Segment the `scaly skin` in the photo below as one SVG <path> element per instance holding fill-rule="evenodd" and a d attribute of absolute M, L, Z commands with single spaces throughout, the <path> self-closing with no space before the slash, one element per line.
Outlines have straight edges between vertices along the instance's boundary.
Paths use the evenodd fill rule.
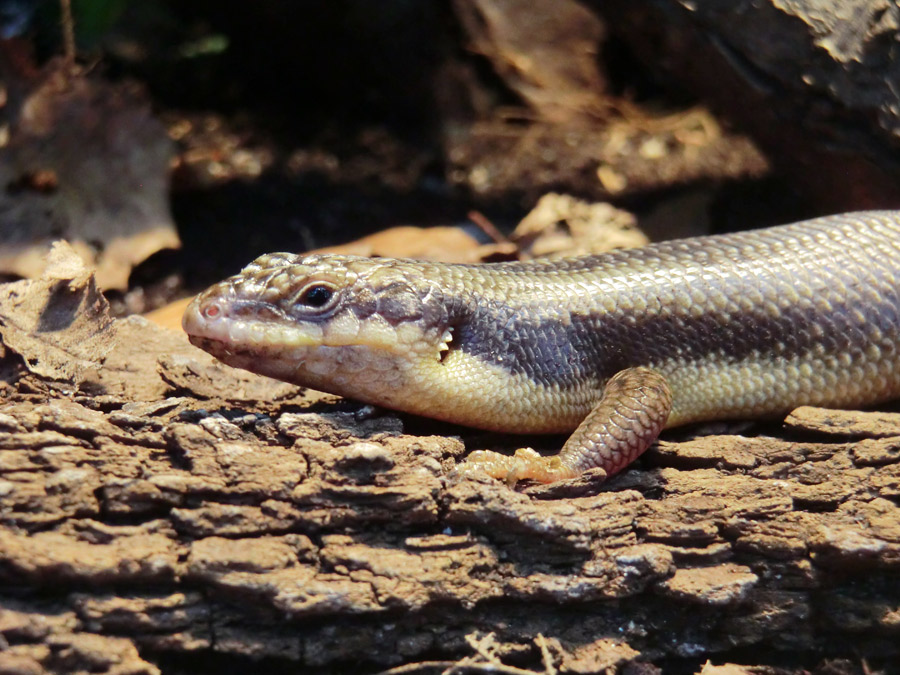
<path fill-rule="evenodd" d="M 183 325 L 194 343 L 231 365 L 309 387 L 408 412 L 490 430 L 526 433 L 574 432 L 559 455 L 545 458 L 525 449 L 513 457 L 487 452 L 473 453 L 462 471 L 481 470 L 505 479 L 559 480 L 596 466 L 615 474 L 645 450 L 663 428 L 701 420 L 779 416 L 802 404 L 849 408 L 900 397 L 900 212 L 865 212 L 828 217 L 764 230 L 659 243 L 642 248 L 567 260 L 485 265 L 451 265 L 400 260 L 276 253 L 261 257 L 237 275 L 203 292 L 186 311 Z"/>

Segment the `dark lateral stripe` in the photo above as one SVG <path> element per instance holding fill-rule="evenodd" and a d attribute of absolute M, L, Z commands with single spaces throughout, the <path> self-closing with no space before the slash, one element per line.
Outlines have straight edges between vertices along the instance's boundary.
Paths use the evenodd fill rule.
<path fill-rule="evenodd" d="M 541 315 L 541 311 L 517 312 L 511 307 L 495 302 L 475 309 L 473 318 L 462 329 L 456 344 L 464 352 L 516 375 L 523 375 L 543 386 L 574 386 L 590 377 L 607 378 L 628 366 L 660 364 L 676 360 L 697 363 L 705 360 L 738 363 L 762 354 L 767 358 L 789 360 L 808 355 L 817 350 L 826 355 L 850 354 L 873 342 L 872 335 L 882 334 L 878 344 L 890 345 L 900 343 L 900 302 L 894 294 L 893 300 L 867 306 L 852 306 L 847 303 L 833 304 L 833 311 L 824 316 L 814 305 L 787 308 L 776 317 L 761 311 L 725 316 L 710 310 L 696 317 L 680 311 L 629 317 L 625 309 L 614 315 L 599 312 L 590 316 L 572 316 L 568 323 Z M 850 317 L 858 311 L 865 312 L 863 322 Z"/>

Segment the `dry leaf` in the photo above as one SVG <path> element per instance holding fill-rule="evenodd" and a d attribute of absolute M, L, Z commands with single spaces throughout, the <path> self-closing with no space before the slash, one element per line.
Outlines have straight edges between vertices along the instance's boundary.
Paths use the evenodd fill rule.
<path fill-rule="evenodd" d="M 0 150 L 0 184 L 12 187 L 0 193 L 0 271 L 29 278 L 39 277 L 52 240 L 67 239 L 84 262 L 96 268 L 97 284 L 102 288 L 126 289 L 132 268 L 159 250 L 181 246 L 169 211 L 168 176 L 172 146 L 162 125 L 152 117 L 149 106 L 132 86 L 72 76 L 52 64 L 21 102 L 6 107 L 11 119 L 8 144 Z"/>

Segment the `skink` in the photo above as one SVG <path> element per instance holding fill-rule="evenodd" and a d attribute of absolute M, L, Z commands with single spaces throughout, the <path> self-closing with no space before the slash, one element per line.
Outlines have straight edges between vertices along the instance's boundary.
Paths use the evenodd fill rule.
<path fill-rule="evenodd" d="M 558 455 L 544 456 L 525 448 L 510 456 L 488 451 L 471 452 L 461 471 L 481 470 L 510 481 L 528 478 L 546 482 L 573 477 L 590 467 L 619 472 L 653 442 L 663 428 L 709 419 L 776 417 L 802 404 L 855 408 L 900 396 L 900 212 L 859 212 L 754 231 L 665 242 L 595 256 L 548 261 L 463 265 L 331 255 L 268 254 L 195 298 L 182 322 L 193 343 L 230 365 L 320 390 L 391 408 L 489 430 L 526 433 L 573 432 Z"/>

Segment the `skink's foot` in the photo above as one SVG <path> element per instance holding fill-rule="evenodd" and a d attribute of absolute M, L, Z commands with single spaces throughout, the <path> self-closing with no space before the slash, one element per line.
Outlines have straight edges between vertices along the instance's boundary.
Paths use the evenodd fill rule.
<path fill-rule="evenodd" d="M 511 486 L 524 479 L 529 479 L 544 483 L 549 483 L 574 477 L 581 472 L 562 463 L 558 455 L 545 457 L 530 448 L 521 448 L 512 456 L 506 455 L 491 451 L 482 450 L 471 452 L 466 461 L 457 468 L 457 474 L 465 476 L 477 472 L 483 472 L 495 478 L 503 480 Z"/>

